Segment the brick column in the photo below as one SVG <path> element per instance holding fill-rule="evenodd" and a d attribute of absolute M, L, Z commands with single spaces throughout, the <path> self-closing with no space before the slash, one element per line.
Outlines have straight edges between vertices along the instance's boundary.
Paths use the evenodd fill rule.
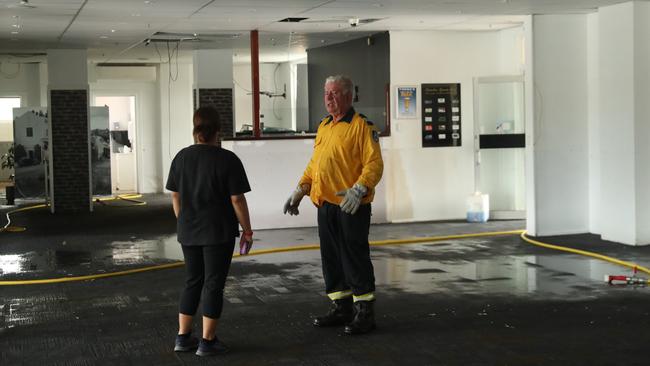
<path fill-rule="evenodd" d="M 88 95 L 87 90 L 50 90 L 51 120 L 53 184 L 53 200 L 57 212 L 67 212 L 84 211 L 89 209 L 89 199 L 90 193 L 89 182 L 88 127 Z"/>
<path fill-rule="evenodd" d="M 233 119 L 233 90 L 230 88 L 220 88 L 206 89 L 202 88 L 198 90 L 198 107 L 201 107 L 211 105 L 215 107 L 219 112 L 221 120 L 221 136 L 226 137 L 230 137 L 234 136 Z"/>
<path fill-rule="evenodd" d="M 92 211 L 92 205 L 90 183 L 89 130 L 89 115 L 88 111 L 89 101 L 87 67 L 87 55 L 85 50 L 48 50 L 49 105 L 50 127 L 49 135 L 50 145 L 50 159 L 52 212 L 60 213 L 88 211 Z"/>

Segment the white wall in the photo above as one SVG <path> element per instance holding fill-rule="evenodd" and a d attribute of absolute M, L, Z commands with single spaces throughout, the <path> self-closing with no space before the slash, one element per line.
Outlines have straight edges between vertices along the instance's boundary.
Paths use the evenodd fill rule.
<path fill-rule="evenodd" d="M 223 50 L 198 50 L 193 52 L 194 88 L 233 88 L 233 52 L 229 49 Z"/>
<path fill-rule="evenodd" d="M 650 2 L 635 2 L 634 7 L 634 68 L 635 76 L 634 80 L 635 108 L 634 108 L 636 127 L 634 132 L 636 152 L 635 157 L 635 166 L 636 174 L 635 185 L 637 192 L 636 221 L 637 233 L 636 244 L 650 244 L 650 196 L 650 168 L 648 163 L 650 159 Z"/>
<path fill-rule="evenodd" d="M 14 64 L 2 63 L 3 74 L 0 74 L 0 96 L 6 97 L 11 96 L 16 96 L 21 97 L 21 106 L 26 107 L 34 107 L 45 106 L 41 104 L 40 91 L 40 69 L 39 64 Z"/>
<path fill-rule="evenodd" d="M 507 30 L 507 34 L 499 32 L 391 31 L 390 36 L 391 40 L 390 59 L 392 89 L 397 85 L 417 85 L 420 93 L 420 83 L 461 83 L 462 147 L 421 148 L 420 110 L 421 96 L 418 96 L 418 120 L 398 120 L 392 116 L 391 135 L 387 144 L 391 150 L 388 158 L 389 174 L 384 177 L 387 187 L 388 220 L 397 222 L 454 219 L 464 218 L 466 214 L 465 199 L 475 190 L 474 157 L 473 77 L 519 74 L 522 68 L 519 63 L 521 58 L 503 57 L 502 50 L 507 50 L 508 55 L 522 55 L 519 46 L 523 43 L 515 41 L 523 35 L 523 29 Z"/>
<path fill-rule="evenodd" d="M 525 112 L 526 134 L 525 140 L 526 144 L 525 152 L 526 212 L 526 230 L 529 235 L 537 235 L 537 196 L 534 147 L 535 139 L 535 135 L 537 130 L 534 110 L 536 107 L 536 97 L 533 73 L 534 68 L 533 45 L 533 16 L 526 16 L 524 23 L 524 49 L 522 50 L 524 58 L 524 66 Z"/>
<path fill-rule="evenodd" d="M 47 61 L 49 73 L 48 76 L 48 87 L 51 89 L 87 89 L 88 79 L 87 50 L 83 49 L 51 49 L 47 51 Z"/>
<path fill-rule="evenodd" d="M 634 113 L 635 100 L 634 89 L 634 42 L 633 35 L 632 2 L 619 5 L 599 8 L 599 54 L 600 99 L 600 134 L 605 141 L 600 144 L 601 166 L 601 189 L 602 199 L 601 203 L 602 225 L 600 231 L 604 240 L 612 240 L 632 244 L 636 242 L 636 223 L 635 212 L 636 198 L 634 182 L 635 178 Z"/>
<path fill-rule="evenodd" d="M 587 99 L 587 26 L 586 15 L 540 15 L 533 17 L 533 28 L 534 86 L 536 94 L 535 115 L 536 128 L 534 137 L 535 181 L 537 205 L 537 235 L 556 235 L 588 232 L 589 226 L 589 193 Z"/>
<path fill-rule="evenodd" d="M 193 73 L 193 63 L 179 63 L 177 74 L 175 65 L 172 66 L 172 76 L 175 81 L 169 79 L 169 67 L 166 63 L 159 66 L 160 118 L 156 127 L 157 131 L 152 131 L 152 137 L 158 138 L 160 142 L 161 170 L 163 175 L 158 178 L 158 192 L 164 187 L 172 160 L 178 151 L 193 143 L 192 131 L 193 99 L 192 95 Z"/>
<path fill-rule="evenodd" d="M 601 229 L 601 191 L 600 187 L 601 179 L 601 175 L 600 166 L 601 162 L 600 153 L 600 128 L 599 123 L 600 115 L 599 111 L 600 107 L 599 92 L 599 30 L 598 25 L 599 13 L 587 14 L 587 65 L 588 105 L 588 126 L 589 166 L 589 232 L 599 234 Z"/>

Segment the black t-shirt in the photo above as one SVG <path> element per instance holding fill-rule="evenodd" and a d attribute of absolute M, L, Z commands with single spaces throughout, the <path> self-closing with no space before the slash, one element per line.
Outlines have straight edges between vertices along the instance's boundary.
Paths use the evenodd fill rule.
<path fill-rule="evenodd" d="M 181 206 L 177 226 L 177 233 L 178 241 L 183 245 L 201 246 L 210 245 L 215 245 L 233 240 L 239 233 L 238 222 L 231 201 L 231 196 L 245 193 L 251 191 L 243 165 L 238 157 L 232 152 L 213 145 L 195 144 L 183 149 L 177 154 L 172 162 L 166 186 L 168 190 L 180 193 Z"/>

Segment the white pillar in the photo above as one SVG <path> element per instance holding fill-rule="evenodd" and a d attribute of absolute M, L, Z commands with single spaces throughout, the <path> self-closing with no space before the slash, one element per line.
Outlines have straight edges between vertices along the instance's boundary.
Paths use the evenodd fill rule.
<path fill-rule="evenodd" d="M 193 54 L 194 76 L 194 82 L 193 86 L 194 90 L 203 88 L 207 89 L 224 88 L 233 88 L 233 54 L 232 50 L 227 49 L 225 50 L 196 50 Z"/>
<path fill-rule="evenodd" d="M 600 102 L 600 119 L 599 123 L 601 170 L 601 234 L 603 239 L 634 245 L 650 244 L 650 169 L 649 165 L 650 157 L 650 74 L 650 25 L 650 4 L 645 2 L 628 2 L 627 3 L 599 8 Z"/>
<path fill-rule="evenodd" d="M 588 231 L 589 186 L 588 163 L 588 83 L 586 67 L 587 63 L 587 15 L 566 15 L 533 15 L 533 50 L 532 55 L 533 85 L 529 85 L 529 97 L 534 101 L 526 108 L 533 108 L 532 121 L 529 121 L 527 155 L 528 182 L 527 189 L 535 191 L 528 193 L 527 207 L 530 211 L 527 227 L 530 232 L 539 236 L 583 233 Z M 534 180 L 531 186 L 530 178 Z"/>

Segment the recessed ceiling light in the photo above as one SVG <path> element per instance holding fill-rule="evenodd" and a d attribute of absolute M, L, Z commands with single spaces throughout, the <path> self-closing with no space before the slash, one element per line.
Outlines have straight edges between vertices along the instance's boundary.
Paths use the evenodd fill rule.
<path fill-rule="evenodd" d="M 18 24 L 12 24 L 12 27 L 15 28 L 20 28 L 22 27 Z"/>
<path fill-rule="evenodd" d="M 115 29 L 111 29 L 111 33 L 115 33 L 117 31 Z"/>
<path fill-rule="evenodd" d="M 19 31 L 11 31 L 11 34 L 15 34 L 13 35 L 18 34 L 19 34 Z"/>
<path fill-rule="evenodd" d="M 109 37 L 105 35 L 102 35 L 98 38 L 103 39 L 108 39 Z"/>
<path fill-rule="evenodd" d="M 144 3 L 145 4 L 149 5 L 153 3 L 152 2 L 151 0 L 145 0 Z"/>

